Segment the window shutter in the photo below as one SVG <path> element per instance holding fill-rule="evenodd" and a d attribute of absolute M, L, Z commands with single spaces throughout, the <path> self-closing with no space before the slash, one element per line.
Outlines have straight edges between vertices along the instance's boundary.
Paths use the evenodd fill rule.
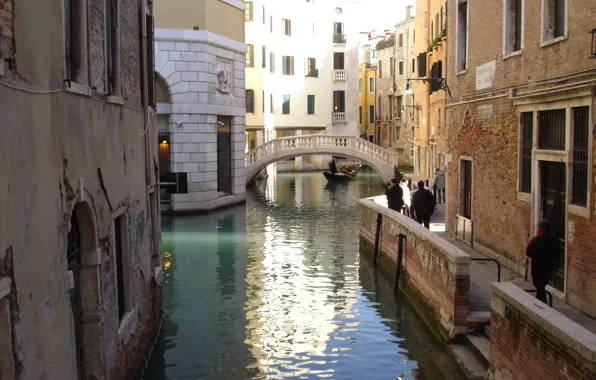
<path fill-rule="evenodd" d="M 287 58 L 286 56 L 282 56 L 282 74 L 286 75 L 287 73 Z"/>
<path fill-rule="evenodd" d="M 426 75 L 427 70 L 426 69 L 426 53 L 423 52 L 418 55 L 418 77 L 425 77 Z"/>
<path fill-rule="evenodd" d="M 294 57 L 292 57 L 294 56 L 290 57 L 290 75 L 294 75 Z"/>

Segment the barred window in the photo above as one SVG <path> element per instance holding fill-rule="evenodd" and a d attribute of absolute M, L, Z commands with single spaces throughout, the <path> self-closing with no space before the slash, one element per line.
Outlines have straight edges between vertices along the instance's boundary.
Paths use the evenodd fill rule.
<path fill-rule="evenodd" d="M 573 126 L 573 149 L 572 153 L 573 157 L 572 178 L 572 196 L 571 203 L 582 206 L 587 206 L 588 192 L 588 161 L 589 153 L 588 149 L 589 145 L 589 106 L 572 108 Z"/>
<path fill-rule="evenodd" d="M 538 146 L 540 149 L 555 150 L 565 150 L 565 141 L 566 127 L 565 125 L 566 113 L 565 109 L 554 110 L 540 111 L 538 114 Z"/>
<path fill-rule="evenodd" d="M 520 129 L 521 135 L 520 148 L 520 157 L 521 155 L 519 171 L 520 170 L 519 178 L 520 176 L 519 192 L 530 193 L 531 189 L 532 163 L 533 128 L 533 112 L 525 112 L 520 114 Z"/>

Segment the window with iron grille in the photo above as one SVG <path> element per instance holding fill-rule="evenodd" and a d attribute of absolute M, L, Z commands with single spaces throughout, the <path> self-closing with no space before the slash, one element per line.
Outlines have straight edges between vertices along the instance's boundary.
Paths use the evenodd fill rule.
<path fill-rule="evenodd" d="M 294 57 L 292 56 L 282 56 L 282 74 L 285 75 L 294 75 Z"/>
<path fill-rule="evenodd" d="M 565 109 L 561 109 L 557 110 L 552 110 L 540 111 L 538 114 L 538 149 L 557 150 L 565 150 L 566 134 L 565 119 L 566 121 Z"/>
<path fill-rule="evenodd" d="M 246 67 L 253 67 L 254 63 L 254 46 L 253 44 L 249 44 L 247 45 L 246 60 Z"/>
<path fill-rule="evenodd" d="M 315 113 L 315 95 L 308 95 L 307 98 L 307 114 L 310 115 L 314 115 Z"/>
<path fill-rule="evenodd" d="M 245 97 L 246 105 L 246 112 L 249 113 L 254 113 L 254 90 L 245 90 L 245 94 L 246 98 Z"/>
<path fill-rule="evenodd" d="M 589 130 L 589 106 L 572 108 L 573 126 L 573 144 L 572 191 L 572 196 L 571 203 L 576 205 L 587 206 L 588 194 L 588 183 L 589 185 L 588 172 L 589 144 L 590 133 Z"/>
<path fill-rule="evenodd" d="M 519 191 L 525 193 L 531 193 L 532 161 L 533 131 L 533 112 L 525 112 L 520 114 L 520 159 L 519 176 L 520 180 L 519 187 Z"/>
<path fill-rule="evenodd" d="M 253 4 L 252 2 L 248 2 L 244 4 L 246 4 L 245 13 L 245 21 L 253 21 Z"/>
<path fill-rule="evenodd" d="M 291 98 L 289 94 L 284 94 L 283 97 L 282 114 L 287 115 L 291 114 L 290 113 L 290 98 Z"/>

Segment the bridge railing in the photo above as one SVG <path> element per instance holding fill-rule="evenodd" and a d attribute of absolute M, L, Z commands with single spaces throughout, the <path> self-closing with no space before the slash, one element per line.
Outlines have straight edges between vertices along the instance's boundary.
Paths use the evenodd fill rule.
<path fill-rule="evenodd" d="M 396 157 L 396 153 L 365 140 L 356 136 L 342 136 L 332 135 L 317 134 L 313 135 L 295 136 L 274 139 L 247 152 L 245 162 L 247 167 L 277 152 L 282 151 L 313 149 L 313 154 L 316 154 L 316 148 L 323 150 L 326 148 L 348 148 L 363 153 L 368 156 L 391 166 L 397 165 Z"/>

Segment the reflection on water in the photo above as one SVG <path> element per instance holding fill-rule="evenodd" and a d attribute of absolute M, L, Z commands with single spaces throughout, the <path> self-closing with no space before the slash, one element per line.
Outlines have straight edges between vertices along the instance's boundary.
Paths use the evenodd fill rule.
<path fill-rule="evenodd" d="M 199 216 L 163 218 L 164 261 L 164 328 L 145 374 L 145 379 L 251 379 L 327 378 L 342 379 L 461 379 L 459 373 L 445 352 L 445 348 L 434 341 L 407 303 L 395 301 L 390 283 L 376 273 L 366 258 L 360 256 L 358 240 L 359 217 L 357 200 L 362 197 L 379 194 L 383 189 L 376 175 L 362 173 L 359 181 L 346 184 L 327 184 L 321 173 L 274 175 L 248 191 L 246 205 Z"/>

